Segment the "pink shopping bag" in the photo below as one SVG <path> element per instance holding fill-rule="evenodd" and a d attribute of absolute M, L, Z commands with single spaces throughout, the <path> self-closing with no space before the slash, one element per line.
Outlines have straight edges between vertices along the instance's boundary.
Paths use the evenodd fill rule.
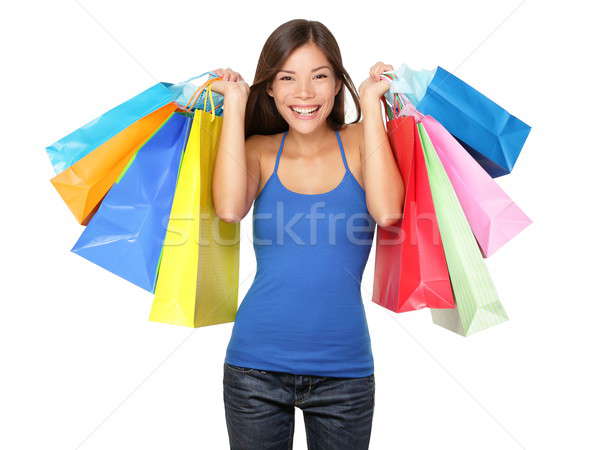
<path fill-rule="evenodd" d="M 439 157 L 448 175 L 484 257 L 488 257 L 533 222 L 510 198 L 493 179 L 442 125 L 433 116 L 423 116 L 422 122 Z"/>

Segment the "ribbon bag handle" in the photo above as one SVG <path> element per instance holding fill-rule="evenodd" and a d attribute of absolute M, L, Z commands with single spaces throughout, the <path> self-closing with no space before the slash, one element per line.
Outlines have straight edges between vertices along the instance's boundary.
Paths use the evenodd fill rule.
<path fill-rule="evenodd" d="M 210 78 L 200 86 L 196 90 L 182 109 L 188 112 L 192 112 L 192 110 L 196 105 L 201 94 L 206 87 L 207 92 L 207 96 L 204 102 L 204 110 L 206 113 L 206 101 L 208 96 L 210 98 L 212 118 L 211 116 L 211 123 L 215 117 L 215 112 L 216 108 L 214 104 L 214 99 L 212 93 L 211 84 L 215 81 L 223 79 L 213 72 L 205 72 L 204 74 L 193 77 L 183 82 L 184 84 L 208 74 L 215 75 Z M 217 107 L 221 106 L 220 103 Z"/>
<path fill-rule="evenodd" d="M 207 112 L 206 107 L 206 103 L 208 98 L 210 98 L 211 108 L 211 122 L 215 120 L 216 114 L 216 108 L 214 104 L 214 99 L 212 93 L 212 88 L 211 86 L 214 81 L 221 79 L 221 77 L 217 77 L 206 81 L 203 85 L 197 88 L 194 94 L 190 99 L 186 105 L 184 109 L 190 112 L 196 105 L 199 96 L 206 86 L 206 90 L 207 94 L 204 99 L 204 111 Z M 221 105 L 219 104 L 217 107 Z"/>
<path fill-rule="evenodd" d="M 200 78 L 208 74 L 209 74 L 213 77 L 210 78 L 214 78 L 218 77 L 218 73 L 217 75 L 216 73 L 211 71 L 207 71 L 202 74 L 194 76 L 183 82 L 178 84 L 186 84 L 198 78 Z"/>
<path fill-rule="evenodd" d="M 180 108 L 187 112 L 192 112 L 192 110 L 196 105 L 198 99 L 205 87 L 214 81 L 221 78 L 218 74 L 212 71 L 208 71 L 198 75 L 194 76 L 182 82 L 177 83 L 176 85 L 185 85 L 194 80 L 206 76 L 204 75 L 209 75 L 209 79 L 196 89 L 188 101 L 185 106 Z M 214 102 L 211 97 L 211 103 L 214 107 Z M 218 108 L 221 105 L 217 105 Z"/>
<path fill-rule="evenodd" d="M 215 112 L 216 109 L 214 103 L 214 99 L 212 93 L 212 82 L 213 82 L 218 79 L 222 79 L 219 76 L 218 78 L 214 78 L 208 81 L 207 82 L 207 94 L 204 99 L 203 111 L 207 112 L 206 107 L 206 103 L 208 98 L 210 98 L 211 108 L 211 122 L 214 121 L 216 115 Z"/>
<path fill-rule="evenodd" d="M 394 95 L 394 101 L 393 110 L 390 106 L 389 102 L 383 94 L 381 100 L 384 106 L 388 121 L 393 119 L 395 116 L 397 98 L 397 95 Z M 393 71 L 387 71 L 389 72 L 384 72 L 379 76 L 385 77 L 393 81 L 393 80 L 398 79 Z"/>
<path fill-rule="evenodd" d="M 194 108 L 200 95 L 207 85 L 208 85 L 213 81 L 217 79 L 221 79 L 218 76 L 217 78 L 213 78 L 208 80 L 196 89 L 188 101 L 185 106 L 185 109 L 189 109 Z"/>
<path fill-rule="evenodd" d="M 413 116 L 418 124 L 424 117 L 424 115 L 418 111 L 405 94 L 401 93 L 393 93 L 393 104 L 391 105 L 384 95 L 380 98 L 384 104 L 389 121 L 401 116 Z M 398 79 L 397 75 L 392 71 L 382 73 L 382 75 L 392 80 Z"/>

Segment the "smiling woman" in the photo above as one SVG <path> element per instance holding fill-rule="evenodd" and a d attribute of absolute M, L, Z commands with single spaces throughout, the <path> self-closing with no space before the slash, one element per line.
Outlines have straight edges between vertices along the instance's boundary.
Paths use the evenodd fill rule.
<path fill-rule="evenodd" d="M 292 111 L 294 118 L 304 120 L 311 120 L 318 117 L 317 113 L 321 111 L 326 118 L 331 111 L 333 105 L 321 103 L 314 103 L 310 104 L 302 103 L 285 105 L 287 100 L 293 102 L 299 100 L 295 97 L 297 87 L 298 79 L 305 76 L 304 71 L 297 72 L 293 70 L 281 69 L 278 74 L 274 83 L 276 91 L 271 87 L 266 90 L 269 95 L 275 98 L 276 105 L 284 105 Z M 341 82 L 336 82 L 336 86 L 329 80 L 335 80 L 335 75 L 332 69 L 329 65 L 323 65 L 313 69 L 307 75 L 312 78 L 305 83 L 313 83 L 312 89 L 318 91 L 315 100 L 310 101 L 330 101 L 334 96 L 331 91 L 334 87 L 336 92 L 339 92 Z M 314 60 L 323 56 L 318 47 L 314 45 L 304 47 L 295 53 L 292 63 L 296 61 L 296 65 L 301 65 L 306 60 Z"/>
<path fill-rule="evenodd" d="M 218 215 L 225 221 L 240 221 L 253 205 L 254 246 L 258 271 L 238 310 L 224 361 L 223 395 L 231 449 L 292 449 L 295 406 L 303 410 L 309 448 L 318 448 L 325 442 L 329 449 L 368 449 L 375 395 L 374 365 L 369 332 L 360 287 L 363 273 L 371 248 L 376 221 L 367 205 L 367 196 L 373 197 L 373 212 L 391 214 L 400 208 L 403 185 L 386 138 L 380 111 L 375 108 L 388 83 L 372 80 L 362 84 L 360 100 L 344 67 L 338 45 L 329 30 L 319 22 L 295 19 L 280 26 L 268 38 L 260 56 L 254 84 L 249 88 L 238 73 L 228 70 L 215 70 L 222 78 L 211 87 L 225 96 L 223 123 L 213 179 L 213 200 Z M 345 86 L 355 101 L 358 116 L 354 123 L 345 124 Z M 372 75 L 377 76 L 392 66 L 380 64 Z M 360 120 L 362 103 L 368 112 L 364 126 Z M 372 140 L 365 146 L 364 136 Z"/>
<path fill-rule="evenodd" d="M 359 122 L 361 111 L 359 96 L 351 79 L 343 65 L 340 50 L 333 36 L 324 26 L 321 30 L 318 25 L 306 28 L 307 35 L 295 35 L 291 32 L 296 25 L 291 21 L 279 27 L 266 42 L 260 55 L 254 82 L 250 89 L 247 106 L 247 113 L 245 121 L 245 136 L 285 132 L 290 127 L 286 118 L 300 119 L 304 116 L 294 115 L 291 107 L 306 108 L 319 106 L 318 117 L 324 117 L 331 130 L 340 130 L 345 124 L 345 91 L 340 87 L 345 86 L 353 99 L 358 115 L 354 123 Z M 295 57 L 290 58 L 293 52 Z"/>

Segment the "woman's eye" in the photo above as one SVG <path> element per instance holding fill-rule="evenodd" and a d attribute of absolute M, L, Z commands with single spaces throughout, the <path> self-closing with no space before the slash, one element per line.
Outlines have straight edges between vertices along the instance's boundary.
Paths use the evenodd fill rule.
<path fill-rule="evenodd" d="M 327 75 L 325 74 L 319 74 L 315 76 L 319 79 L 327 78 Z M 291 77 L 289 76 L 283 76 L 279 78 L 279 79 L 283 81 L 287 81 L 287 79 L 291 79 Z M 322 77 L 323 78 L 318 78 L 318 77 Z"/>

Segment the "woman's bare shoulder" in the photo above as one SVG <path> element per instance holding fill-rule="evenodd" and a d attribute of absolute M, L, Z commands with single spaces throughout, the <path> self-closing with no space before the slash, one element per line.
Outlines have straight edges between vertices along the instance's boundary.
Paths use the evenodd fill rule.
<path fill-rule="evenodd" d="M 349 148 L 348 150 L 353 153 L 359 151 L 361 146 L 362 140 L 363 126 L 362 121 L 358 122 L 345 124 L 341 131 L 342 137 L 347 144 L 346 144 Z"/>
<path fill-rule="evenodd" d="M 363 125 L 362 119 L 361 121 L 345 124 L 344 127 L 348 129 L 356 131 L 357 130 L 361 130 Z"/>
<path fill-rule="evenodd" d="M 247 151 L 253 153 L 257 156 L 264 157 L 268 158 L 271 153 L 276 153 L 277 149 L 277 143 L 281 138 L 283 133 L 279 133 L 271 135 L 264 135 L 256 134 L 248 137 L 245 142 Z"/>
<path fill-rule="evenodd" d="M 358 149 L 361 146 L 363 129 L 363 125 L 362 121 L 353 123 L 345 124 L 343 131 L 346 137 L 346 141 L 350 144 L 349 145 Z"/>
<path fill-rule="evenodd" d="M 255 134 L 250 136 L 246 139 L 246 143 L 258 144 L 262 143 L 262 144 L 274 142 L 282 137 L 283 133 L 275 133 L 277 134 L 267 135 Z"/>
<path fill-rule="evenodd" d="M 283 133 L 278 133 L 271 135 L 252 135 L 246 139 L 246 150 L 257 163 L 260 181 L 257 191 L 257 195 L 262 190 L 274 168 L 279 143 L 282 137 Z"/>
<path fill-rule="evenodd" d="M 258 134 L 250 136 L 246 139 L 246 150 L 249 156 L 257 162 L 260 168 L 261 178 L 265 179 L 272 170 L 273 170 L 278 149 L 283 133 L 278 133 L 271 135 L 260 135 Z"/>

